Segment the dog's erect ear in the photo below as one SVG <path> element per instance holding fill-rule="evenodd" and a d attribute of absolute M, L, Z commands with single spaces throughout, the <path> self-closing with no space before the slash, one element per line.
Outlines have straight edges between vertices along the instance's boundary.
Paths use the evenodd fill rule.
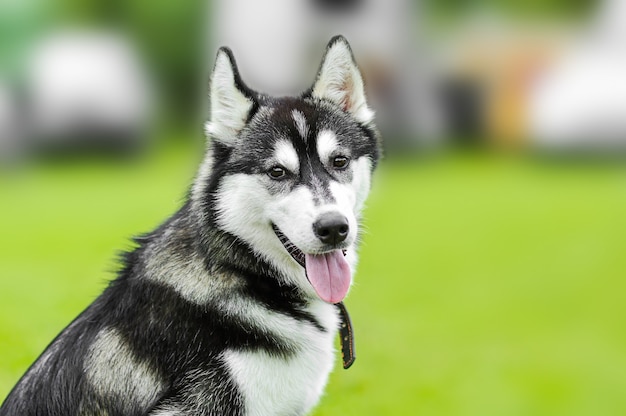
<path fill-rule="evenodd" d="M 205 126 L 206 135 L 227 144 L 231 143 L 243 128 L 255 104 L 253 94 L 241 80 L 232 52 L 228 48 L 222 47 L 218 51 L 210 83 L 210 107 L 211 114 L 210 119 Z"/>
<path fill-rule="evenodd" d="M 336 36 L 329 42 L 319 71 L 314 85 L 311 91 L 311 97 L 330 100 L 338 105 L 345 111 L 350 112 L 360 123 L 369 124 L 374 118 L 374 113 L 367 105 L 363 79 L 354 59 L 351 49 L 346 39 L 342 36 Z"/>

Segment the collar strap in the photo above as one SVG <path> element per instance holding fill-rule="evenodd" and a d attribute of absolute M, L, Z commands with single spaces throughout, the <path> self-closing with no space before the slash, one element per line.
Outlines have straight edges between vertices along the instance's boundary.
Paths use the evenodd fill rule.
<path fill-rule="evenodd" d="M 341 324 L 339 330 L 343 364 L 343 369 L 348 369 L 354 362 L 356 358 L 355 355 L 355 346 L 354 333 L 349 314 L 343 302 L 336 303 L 341 319 Z"/>

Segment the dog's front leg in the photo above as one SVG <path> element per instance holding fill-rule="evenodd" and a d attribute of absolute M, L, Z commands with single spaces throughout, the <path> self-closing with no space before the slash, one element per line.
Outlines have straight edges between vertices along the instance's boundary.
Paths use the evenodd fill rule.
<path fill-rule="evenodd" d="M 231 380 L 219 368 L 209 370 L 196 370 L 189 373 L 167 392 L 161 398 L 146 415 L 151 416 L 245 416 L 243 398 Z"/>

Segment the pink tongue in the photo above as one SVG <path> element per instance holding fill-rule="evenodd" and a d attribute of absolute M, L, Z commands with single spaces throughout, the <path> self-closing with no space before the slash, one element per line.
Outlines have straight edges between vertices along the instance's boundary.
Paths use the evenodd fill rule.
<path fill-rule="evenodd" d="M 344 299 L 350 286 L 351 278 L 351 273 L 350 268 L 341 250 L 334 251 L 320 255 L 314 255 L 306 254 L 306 271 L 308 279 L 320 298 L 326 302 L 331 303 L 338 303 Z"/>

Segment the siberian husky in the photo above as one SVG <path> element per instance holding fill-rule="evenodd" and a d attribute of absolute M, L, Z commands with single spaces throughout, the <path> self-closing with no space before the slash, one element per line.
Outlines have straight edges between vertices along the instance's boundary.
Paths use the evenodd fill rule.
<path fill-rule="evenodd" d="M 355 265 L 360 213 L 369 190 L 371 175 L 379 159 L 380 139 L 364 94 L 363 81 L 347 41 L 341 35 L 330 40 L 313 87 L 298 97 L 274 98 L 255 92 L 243 84 L 230 49 L 218 50 L 210 87 L 211 116 L 206 125 L 209 146 L 183 207 L 154 231 L 136 239 L 136 248 L 124 256 L 122 269 L 106 290 L 49 345 L 8 396 L 0 410 L 1 416 L 142 415 L 306 415 L 318 402 L 334 362 L 334 339 L 342 321 L 346 325 L 342 301 L 349 290 Z M 353 351 L 346 351 L 346 366 L 351 363 Z"/>

